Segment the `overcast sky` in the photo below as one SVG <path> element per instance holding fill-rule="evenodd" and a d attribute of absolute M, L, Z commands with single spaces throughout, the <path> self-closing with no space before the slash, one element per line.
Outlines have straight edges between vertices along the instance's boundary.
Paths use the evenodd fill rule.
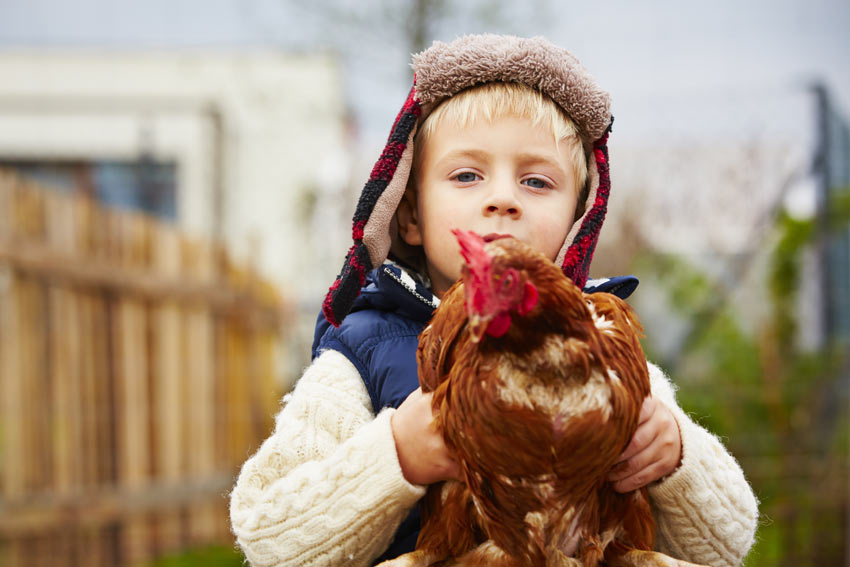
<path fill-rule="evenodd" d="M 850 0 L 719 0 L 687 3 L 664 0 L 581 2 L 538 0 L 511 4 L 484 24 L 472 9 L 458 8 L 433 32 L 436 39 L 448 40 L 459 34 L 486 31 L 546 36 L 575 53 L 614 97 L 614 114 L 625 135 L 641 135 L 652 126 L 685 115 L 678 127 L 686 128 L 698 121 L 687 115 L 691 109 L 720 98 L 757 105 L 805 88 L 806 83 L 819 78 L 827 83 L 846 117 L 850 111 Z M 340 51 L 345 67 L 346 97 L 357 116 L 363 136 L 370 138 L 385 136 L 407 90 L 408 47 L 378 13 L 364 15 L 365 25 L 329 18 L 315 6 L 323 2 L 302 0 L 0 0 L 0 49 L 21 46 L 129 48 L 212 47 L 223 49 L 265 46 L 302 50 L 330 47 Z M 380 5 L 380 0 L 324 2 L 361 11 Z"/>

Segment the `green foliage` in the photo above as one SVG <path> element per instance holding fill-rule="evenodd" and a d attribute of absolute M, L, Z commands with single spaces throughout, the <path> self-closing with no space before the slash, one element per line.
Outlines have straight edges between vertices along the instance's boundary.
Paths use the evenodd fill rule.
<path fill-rule="evenodd" d="M 771 269 L 768 282 L 770 294 L 773 305 L 774 327 L 779 345 L 783 348 L 790 348 L 797 330 L 794 302 L 800 278 L 800 252 L 811 241 L 814 225 L 812 221 L 799 221 L 782 213 L 778 221 L 781 237 L 772 254 L 771 261 Z"/>
<path fill-rule="evenodd" d="M 802 256 L 818 236 L 814 223 L 780 215 L 776 221 L 776 243 L 767 253 L 768 267 L 765 284 L 768 314 L 753 331 L 745 332 L 723 284 L 678 256 L 644 255 L 639 270 L 657 274 L 667 293 L 672 310 L 689 321 L 690 329 L 677 356 L 664 363 L 680 385 L 679 402 L 702 424 L 720 436 L 739 459 L 760 500 L 761 522 L 756 544 L 745 564 L 749 567 L 785 565 L 829 565 L 843 563 L 847 500 L 848 424 L 846 390 L 841 388 L 842 364 L 846 369 L 846 346 L 829 346 L 811 353 L 798 348 L 798 297 L 802 275 Z M 846 226 L 850 216 L 850 198 L 831 206 L 830 227 Z M 647 352 L 652 352 L 650 331 Z"/>
<path fill-rule="evenodd" d="M 647 254 L 640 256 L 637 260 L 639 269 L 649 271 L 657 275 L 660 280 L 664 282 L 671 306 L 677 311 L 691 313 L 709 302 L 709 298 L 713 291 L 712 283 L 705 273 L 677 256 L 669 254 Z"/>
<path fill-rule="evenodd" d="M 233 548 L 221 546 L 213 546 L 189 550 L 183 552 L 179 554 L 161 558 L 152 563 L 149 567 L 243 567 L 245 563 L 243 555 Z"/>
<path fill-rule="evenodd" d="M 826 214 L 827 228 L 830 232 L 846 229 L 850 223 L 850 187 L 845 187 L 840 189 L 832 191 L 830 200 Z"/>

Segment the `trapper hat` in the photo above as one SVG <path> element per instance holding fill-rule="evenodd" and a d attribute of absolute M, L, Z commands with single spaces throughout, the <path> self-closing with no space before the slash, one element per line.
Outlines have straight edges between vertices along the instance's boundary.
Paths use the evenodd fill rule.
<path fill-rule="evenodd" d="M 588 190 L 583 215 L 573 225 L 556 260 L 565 274 L 581 288 L 587 283 L 589 266 L 606 212 L 610 185 L 608 167 L 607 139 L 611 124 L 610 95 L 598 87 L 590 75 L 573 55 L 542 38 L 524 38 L 486 34 L 465 36 L 449 43 L 437 42 L 413 58 L 414 84 L 394 124 L 386 145 L 361 193 L 353 218 L 352 234 L 354 243 L 348 252 L 342 270 L 327 294 L 323 304 L 324 317 L 335 326 L 349 313 L 369 271 L 386 260 L 394 237 L 394 215 L 406 188 L 412 165 L 414 135 L 422 120 L 441 102 L 467 88 L 491 82 L 517 82 L 545 94 L 561 107 L 576 125 L 588 155 Z"/>

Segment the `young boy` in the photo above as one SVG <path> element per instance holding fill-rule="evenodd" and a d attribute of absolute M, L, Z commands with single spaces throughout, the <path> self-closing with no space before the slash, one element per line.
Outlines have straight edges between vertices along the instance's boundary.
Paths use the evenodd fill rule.
<path fill-rule="evenodd" d="M 416 82 L 357 206 L 354 218 L 354 241 L 342 273 L 328 294 L 316 331 L 312 362 L 277 417 L 275 432 L 244 465 L 231 497 L 231 525 L 239 543 L 252 565 L 369 565 L 414 549 L 419 520 L 415 505 L 430 483 L 456 477 L 458 472 L 438 433 L 431 428 L 430 396 L 418 390 L 415 357 L 417 339 L 443 294 L 460 275 L 461 260 L 451 228 L 463 228 L 485 234 L 509 234 L 527 242 L 551 258 L 580 286 L 628 296 L 637 281 L 621 277 L 588 287 L 587 271 L 606 208 L 609 189 L 606 142 L 610 125 L 609 98 L 570 54 L 542 40 L 484 35 L 464 37 L 450 44 L 437 43 L 414 59 Z M 670 555 L 698 563 L 737 566 L 753 542 L 757 516 L 757 502 L 739 466 L 715 437 L 691 421 L 676 404 L 672 385 L 658 368 L 650 364 L 653 395 L 643 405 L 639 428 L 609 478 L 623 492 L 648 485 L 657 524 L 657 549 Z"/>

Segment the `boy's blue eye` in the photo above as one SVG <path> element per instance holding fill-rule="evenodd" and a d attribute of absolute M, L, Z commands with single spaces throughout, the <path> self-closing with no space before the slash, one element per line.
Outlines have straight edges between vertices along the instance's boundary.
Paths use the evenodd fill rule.
<path fill-rule="evenodd" d="M 458 181 L 464 183 L 474 182 L 477 178 L 477 174 L 470 172 L 463 172 L 458 174 L 455 178 Z"/>
<path fill-rule="evenodd" d="M 530 178 L 522 181 L 530 187 L 537 189 L 544 189 L 548 187 L 548 183 L 541 179 L 537 178 Z"/>

